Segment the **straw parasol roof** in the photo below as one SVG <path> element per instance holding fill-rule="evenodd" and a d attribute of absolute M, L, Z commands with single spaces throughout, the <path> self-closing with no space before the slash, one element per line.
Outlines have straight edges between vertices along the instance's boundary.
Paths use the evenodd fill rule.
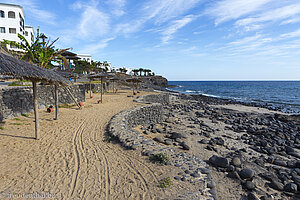
<path fill-rule="evenodd" d="M 137 78 L 129 78 L 125 80 L 127 81 L 125 82 L 131 82 L 132 84 L 132 91 L 133 95 L 135 95 L 134 88 L 134 84 L 137 83 L 137 84 L 143 82 L 143 81 Z"/>
<path fill-rule="evenodd" d="M 61 55 L 67 59 L 74 60 L 76 60 L 81 59 L 76 55 L 78 54 L 68 51 L 64 51 Z"/>
<path fill-rule="evenodd" d="M 109 74 L 104 72 L 98 72 L 100 73 L 88 75 L 87 78 L 91 79 L 100 78 L 111 77 L 113 76 Z"/>
<path fill-rule="evenodd" d="M 0 74 L 6 75 L 10 75 L 19 77 L 23 77 L 25 79 L 33 81 L 44 81 L 57 84 L 66 85 L 68 84 L 66 80 L 61 76 L 53 71 L 48 69 L 38 67 L 38 66 L 26 62 L 0 52 Z"/>
<path fill-rule="evenodd" d="M 68 82 L 61 76 L 52 70 L 41 68 L 33 64 L 28 63 L 20 60 L 9 55 L 5 54 L 0 51 L 0 74 L 6 75 L 10 75 L 24 78 L 32 81 L 33 85 L 33 101 L 35 120 L 35 138 L 38 139 L 39 135 L 39 119 L 38 112 L 37 81 L 45 81 L 55 85 L 55 91 L 56 95 L 55 96 L 56 108 L 58 108 L 58 96 L 57 85 L 68 85 Z M 58 114 L 57 111 L 59 109 L 56 109 L 56 114 Z"/>
<path fill-rule="evenodd" d="M 99 99 L 98 103 L 102 103 L 103 97 L 102 99 L 103 91 L 103 78 L 110 77 L 112 77 L 112 75 L 108 75 L 110 74 L 104 72 L 100 72 L 100 73 L 89 75 L 88 74 L 87 78 L 90 79 L 90 97 L 92 97 L 91 94 L 91 80 L 96 78 L 100 78 L 101 80 L 101 92 L 100 101 Z"/>
<path fill-rule="evenodd" d="M 75 79 L 80 78 L 80 75 L 76 73 L 72 72 L 74 70 L 62 70 L 59 68 L 56 68 L 52 69 L 52 70 L 57 73 L 61 76 L 65 78 L 70 78 Z"/>

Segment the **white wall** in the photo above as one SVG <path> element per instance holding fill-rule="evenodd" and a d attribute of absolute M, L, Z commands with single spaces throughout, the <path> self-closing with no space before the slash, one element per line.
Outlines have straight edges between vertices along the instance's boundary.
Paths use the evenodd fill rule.
<path fill-rule="evenodd" d="M 0 33 L 0 41 L 3 41 L 3 39 L 9 40 L 11 41 L 20 42 L 20 39 L 18 38 L 18 34 L 25 36 L 25 15 L 22 7 L 17 5 L 12 5 L 0 3 L 0 11 L 4 11 L 4 17 L 3 19 L 0 14 L 0 26 L 5 28 L 5 33 Z M 8 13 L 9 11 L 13 11 L 15 14 L 15 18 L 8 18 Z M 14 28 L 16 31 L 16 33 L 9 33 L 9 28 Z M 18 50 L 14 48 L 13 48 L 13 50 Z M 11 49 L 10 46 L 9 49 Z"/>
<path fill-rule="evenodd" d="M 34 41 L 34 31 L 33 27 L 29 26 L 25 26 L 25 35 L 24 35 L 27 41 L 32 44 Z"/>
<path fill-rule="evenodd" d="M 91 55 L 86 55 L 88 54 L 84 55 L 86 54 L 79 54 L 76 56 L 80 58 L 80 60 L 84 60 L 90 63 L 91 63 L 92 59 Z"/>

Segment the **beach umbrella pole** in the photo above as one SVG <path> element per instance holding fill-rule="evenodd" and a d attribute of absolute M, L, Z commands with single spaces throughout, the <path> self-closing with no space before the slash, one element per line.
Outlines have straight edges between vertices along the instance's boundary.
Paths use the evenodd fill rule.
<path fill-rule="evenodd" d="M 134 83 L 132 83 L 132 90 L 134 96 Z"/>
<path fill-rule="evenodd" d="M 55 120 L 58 120 L 59 107 L 58 106 L 58 87 L 59 86 L 55 85 Z"/>
<path fill-rule="evenodd" d="M 92 94 L 91 83 L 91 78 L 90 81 L 90 85 L 89 83 L 90 87 L 90 98 L 92 98 Z"/>
<path fill-rule="evenodd" d="M 103 93 L 102 95 L 103 91 L 103 78 L 101 76 L 101 104 L 102 102 L 102 97 Z"/>
<path fill-rule="evenodd" d="M 38 107 L 37 91 L 37 82 L 35 81 L 32 82 L 33 86 L 33 98 L 34 108 L 35 124 L 35 139 L 39 139 L 39 122 Z"/>
<path fill-rule="evenodd" d="M 114 80 L 113 83 L 113 93 L 115 93 L 115 89 Z"/>

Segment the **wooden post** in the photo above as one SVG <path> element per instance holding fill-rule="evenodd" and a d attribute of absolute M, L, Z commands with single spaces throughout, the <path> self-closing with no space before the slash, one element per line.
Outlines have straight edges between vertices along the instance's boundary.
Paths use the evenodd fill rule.
<path fill-rule="evenodd" d="M 132 82 L 133 96 L 134 94 L 134 82 Z"/>
<path fill-rule="evenodd" d="M 103 90 L 103 78 L 101 76 L 101 102 L 102 104 L 102 100 Z"/>
<path fill-rule="evenodd" d="M 35 81 L 32 82 L 33 86 L 33 99 L 34 107 L 35 123 L 35 139 L 39 139 L 39 121 L 38 108 L 38 104 L 37 89 L 37 82 Z"/>
<path fill-rule="evenodd" d="M 113 93 L 115 93 L 115 89 L 114 80 L 113 81 Z"/>
<path fill-rule="evenodd" d="M 90 80 L 90 98 L 92 98 L 92 93 L 91 82 L 91 78 Z"/>
<path fill-rule="evenodd" d="M 80 110 L 81 108 L 81 107 L 74 96 L 73 96 L 72 92 L 67 88 L 69 87 L 64 87 L 67 91 L 75 103 Z"/>
<path fill-rule="evenodd" d="M 58 98 L 58 87 L 59 86 L 55 85 L 55 120 L 58 120 L 58 114 L 59 110 L 58 103 L 59 105 Z"/>

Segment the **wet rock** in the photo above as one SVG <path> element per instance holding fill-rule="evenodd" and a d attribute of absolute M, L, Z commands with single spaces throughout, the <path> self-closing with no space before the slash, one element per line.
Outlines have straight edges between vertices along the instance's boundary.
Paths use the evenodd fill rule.
<path fill-rule="evenodd" d="M 254 175 L 255 174 L 254 171 L 248 168 L 244 168 L 246 169 L 242 169 L 239 173 L 239 176 L 243 179 L 251 179 Z"/>
<path fill-rule="evenodd" d="M 223 157 L 218 157 L 220 156 L 213 155 L 209 160 L 209 162 L 213 165 L 217 167 L 227 168 L 229 166 L 229 162 L 227 158 Z"/>

